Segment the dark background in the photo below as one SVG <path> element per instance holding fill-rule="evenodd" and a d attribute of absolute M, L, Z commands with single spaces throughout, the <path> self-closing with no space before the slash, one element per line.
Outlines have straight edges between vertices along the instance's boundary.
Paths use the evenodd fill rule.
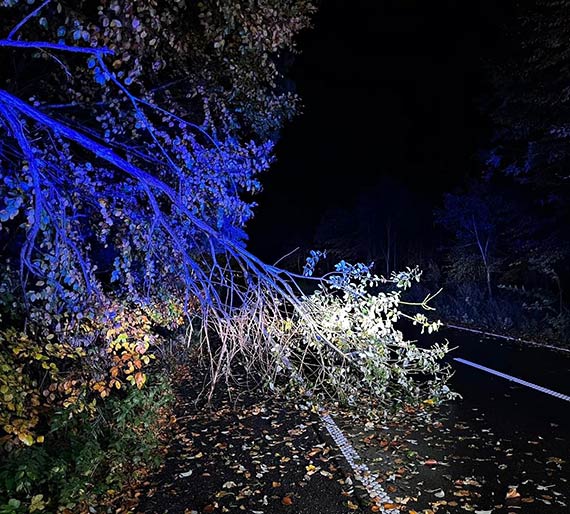
<path fill-rule="evenodd" d="M 322 4 L 312 29 L 300 38 L 298 47 L 301 52 L 289 74 L 304 102 L 304 112 L 284 130 L 277 148 L 277 162 L 263 179 L 264 191 L 257 199 L 256 216 L 248 228 L 250 239 L 249 248 L 263 259 L 272 261 L 298 246 L 311 247 L 315 229 L 329 207 L 349 207 L 358 202 L 359 194 L 372 191 L 379 203 L 384 202 L 397 190 L 401 216 L 406 217 L 418 244 L 432 237 L 432 210 L 441 203 L 442 194 L 465 182 L 466 178 L 480 174 L 479 150 L 488 142 L 493 128 L 480 107 L 486 98 L 488 60 L 501 54 L 506 44 L 502 36 L 512 14 L 509 2 L 481 1 L 470 2 L 456 1 L 428 2 L 412 0 L 383 1 L 371 0 L 328 0 Z"/>

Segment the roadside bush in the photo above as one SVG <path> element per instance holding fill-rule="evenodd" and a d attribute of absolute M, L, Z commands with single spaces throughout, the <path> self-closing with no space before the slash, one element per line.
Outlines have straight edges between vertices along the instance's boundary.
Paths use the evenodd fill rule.
<path fill-rule="evenodd" d="M 141 479 L 148 470 L 155 469 L 162 459 L 160 431 L 167 421 L 167 410 L 172 397 L 167 379 L 157 376 L 142 389 L 132 388 L 104 401 L 94 402 L 90 407 L 79 412 L 72 406 L 54 411 L 49 419 L 44 419 L 43 429 L 46 436 L 39 436 L 33 445 L 12 447 L 12 451 L 5 453 L 0 468 L 0 512 L 87 512 L 88 505 L 99 505 L 103 498 L 110 499 L 126 485 Z"/>
<path fill-rule="evenodd" d="M 11 271 L 5 267 L 0 290 L 2 294 L 0 338 L 0 512 L 68 511 L 83 512 L 85 504 L 95 505 L 108 500 L 127 483 L 135 481 L 148 470 L 156 467 L 162 457 L 160 435 L 168 419 L 171 391 L 166 368 L 156 358 L 166 339 L 174 338 L 185 322 L 180 305 L 176 301 L 164 300 L 146 304 L 127 302 L 111 297 L 98 297 L 99 303 L 72 315 L 68 312 L 59 313 L 45 304 L 49 301 L 41 282 L 24 300 Z M 23 310 L 11 309 L 13 302 Z"/>

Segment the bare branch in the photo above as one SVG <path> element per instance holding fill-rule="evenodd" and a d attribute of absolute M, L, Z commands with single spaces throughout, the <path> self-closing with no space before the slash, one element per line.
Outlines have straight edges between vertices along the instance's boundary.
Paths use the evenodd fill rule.
<path fill-rule="evenodd" d="M 51 0 L 45 0 L 43 3 L 25 17 L 11 30 L 7 37 L 8 40 L 12 40 L 18 30 L 24 25 L 32 18 L 38 15 L 41 10 L 51 2 Z"/>

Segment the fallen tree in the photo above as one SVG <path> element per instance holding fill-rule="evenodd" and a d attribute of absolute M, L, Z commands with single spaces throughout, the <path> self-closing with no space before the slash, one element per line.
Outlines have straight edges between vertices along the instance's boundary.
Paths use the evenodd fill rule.
<path fill-rule="evenodd" d="M 96 352 L 118 342 L 98 337 L 89 327 L 111 323 L 116 314 L 112 299 L 152 310 L 162 299 L 172 303 L 177 319 L 182 315 L 199 327 L 198 343 L 209 367 L 209 391 L 233 378 L 236 369 L 260 376 L 264 385 L 273 388 L 285 384 L 309 397 L 355 403 L 361 392 L 380 398 L 387 407 L 393 400 L 417 401 L 425 391 L 430 399 L 448 396 L 444 382 L 448 372 L 437 363 L 446 351 L 445 345 L 423 351 L 405 340 L 395 324 L 402 315 L 400 292 L 371 294 L 367 288 L 392 283 L 403 289 L 420 277 L 415 269 L 386 279 L 371 275 L 366 266 L 341 263 L 332 274 L 322 277 L 300 276 L 260 261 L 245 248 L 243 226 L 251 216 L 252 203 L 242 199 L 243 194 L 258 189 L 256 175 L 270 164 L 272 141 L 243 143 L 236 134 L 230 113 L 221 126 L 195 123 L 172 108 L 172 100 L 162 107 L 142 84 L 135 94 L 131 75 L 114 71 L 117 49 L 101 46 L 80 27 L 72 39 L 91 41 L 90 46 L 15 39 L 17 34 L 51 4 L 47 0 L 13 29 L 0 47 L 18 52 L 40 52 L 70 75 L 71 65 L 80 65 L 80 77 L 90 76 L 103 95 L 98 101 L 91 83 L 85 96 L 93 105 L 86 111 L 96 117 L 53 115 L 60 107 L 34 99 L 26 101 L 5 89 L 0 89 L 1 152 L 3 233 L 17 263 L 19 283 L 9 291 L 25 306 L 26 318 L 42 338 L 55 337 Z M 109 359 L 106 366 L 115 371 L 105 380 L 95 365 L 92 388 L 103 396 L 129 378 L 139 388 L 146 382 L 143 366 L 118 370 Z M 308 297 L 301 292 L 298 280 L 313 280 L 318 291 Z M 135 363 L 150 349 L 132 340 Z M 420 313 L 410 317 L 430 330 L 438 327 Z M 114 119 L 101 113 L 111 106 Z M 412 377 L 422 376 L 423 385 Z M 417 307 L 428 308 L 427 300 Z"/>

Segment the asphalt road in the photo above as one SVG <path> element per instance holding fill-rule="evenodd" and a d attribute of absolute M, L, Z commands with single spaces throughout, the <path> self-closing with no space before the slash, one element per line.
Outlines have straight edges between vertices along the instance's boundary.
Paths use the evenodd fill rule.
<path fill-rule="evenodd" d="M 479 407 L 493 424 L 517 427 L 524 432 L 540 430 L 549 431 L 553 423 L 563 428 L 566 435 L 570 436 L 570 402 L 562 400 L 452 360 L 456 356 L 566 395 L 570 395 L 570 353 L 534 347 L 526 347 L 522 345 L 489 338 L 483 338 L 460 330 L 445 330 L 439 335 L 448 339 L 452 347 L 457 347 L 448 358 L 456 371 L 450 386 L 463 396 L 463 405 L 457 404 L 456 409 Z"/>
<path fill-rule="evenodd" d="M 470 512 L 489 514 L 566 514 L 570 512 L 570 402 L 546 394 L 452 360 L 458 357 L 566 395 L 570 395 L 570 354 L 539 348 L 527 347 L 495 339 L 486 339 L 463 331 L 447 329 L 434 336 L 439 340 L 447 338 L 455 349 L 447 358 L 456 371 L 450 386 L 464 398 L 449 403 L 430 413 L 422 413 L 375 424 L 373 428 L 346 423 L 342 426 L 349 439 L 371 470 L 379 475 L 382 484 L 397 504 L 404 505 L 402 512 L 411 511 L 444 514 L 456 514 Z M 419 344 L 424 345 L 427 339 L 422 338 Z"/>

